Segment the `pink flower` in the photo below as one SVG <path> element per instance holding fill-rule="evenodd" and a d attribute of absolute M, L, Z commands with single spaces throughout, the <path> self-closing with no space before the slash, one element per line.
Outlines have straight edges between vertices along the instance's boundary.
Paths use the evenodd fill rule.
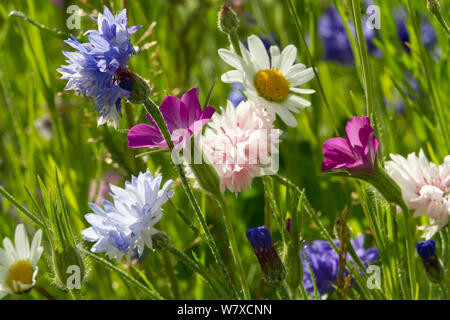
<path fill-rule="evenodd" d="M 216 110 L 212 107 L 208 106 L 202 111 L 198 98 L 199 88 L 193 88 L 185 93 L 181 99 L 175 96 L 167 96 L 163 101 L 160 107 L 160 110 L 166 123 L 174 144 L 175 145 L 187 139 L 194 134 L 200 132 L 205 123 L 209 121 Z M 131 148 L 152 147 L 167 148 L 167 144 L 155 123 L 148 113 L 147 118 L 152 125 L 144 124 L 139 124 L 130 129 L 128 136 L 128 146 Z"/>
<path fill-rule="evenodd" d="M 223 193 L 227 188 L 236 194 L 242 190 L 246 190 L 251 184 L 253 178 L 264 175 L 266 169 L 276 164 L 272 160 L 272 154 L 278 154 L 278 146 L 281 130 L 273 128 L 273 118 L 265 111 L 249 101 L 243 101 L 236 108 L 229 100 L 226 109 L 221 108 L 222 112 L 213 116 L 201 142 L 202 149 L 207 159 L 216 169 L 221 180 L 221 189 Z"/>
<path fill-rule="evenodd" d="M 327 171 L 341 169 L 346 169 L 351 173 L 373 173 L 377 156 L 379 149 L 379 142 L 375 136 L 368 117 L 353 117 L 347 122 L 346 129 L 347 140 L 341 137 L 337 137 L 329 139 L 324 143 L 323 152 L 325 159 L 322 164 L 322 171 Z"/>
<path fill-rule="evenodd" d="M 414 218 L 424 214 L 430 219 L 431 225 L 419 228 L 426 231 L 424 237 L 428 239 L 431 237 L 448 223 L 450 211 L 450 156 L 445 157 L 444 162 L 438 167 L 433 163 L 428 161 L 423 151 L 421 149 L 418 156 L 413 153 L 409 154 L 407 158 L 397 155 L 390 154 L 392 161 L 385 162 L 385 167 L 387 172 L 400 187 L 402 191 L 402 195 L 409 209 L 415 210 Z"/>

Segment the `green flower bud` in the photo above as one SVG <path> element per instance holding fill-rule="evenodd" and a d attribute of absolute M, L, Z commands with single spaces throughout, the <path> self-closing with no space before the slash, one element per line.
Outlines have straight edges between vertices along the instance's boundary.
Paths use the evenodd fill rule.
<path fill-rule="evenodd" d="M 145 79 L 137 74 L 128 71 L 118 76 L 122 78 L 120 82 L 120 86 L 126 90 L 130 90 L 130 94 L 127 99 L 130 103 L 135 104 L 143 104 L 150 95 L 152 89 L 150 85 L 148 80 Z"/>
<path fill-rule="evenodd" d="M 85 265 L 79 251 L 76 247 L 65 248 L 62 252 L 55 250 L 52 257 L 53 263 L 53 268 L 56 275 L 56 279 L 60 286 L 64 288 L 71 289 L 80 289 L 79 286 L 83 280 L 85 275 L 86 271 Z"/>
<path fill-rule="evenodd" d="M 239 20 L 235 12 L 230 7 L 226 5 L 222 5 L 219 11 L 218 20 L 218 26 L 221 31 L 228 34 L 236 33 L 239 26 Z"/>
<path fill-rule="evenodd" d="M 216 170 L 212 165 L 203 160 L 203 156 L 200 158 L 202 163 L 195 163 L 197 162 L 195 158 L 199 155 L 203 154 L 198 145 L 195 141 L 195 137 L 192 137 L 190 141 L 191 153 L 191 157 L 186 159 L 200 187 L 203 191 L 209 195 L 218 199 L 222 198 L 222 193 L 220 187 L 220 179 Z"/>
<path fill-rule="evenodd" d="M 440 5 L 438 1 L 436 0 L 427 0 L 427 9 L 433 14 L 438 14 L 440 11 Z"/>

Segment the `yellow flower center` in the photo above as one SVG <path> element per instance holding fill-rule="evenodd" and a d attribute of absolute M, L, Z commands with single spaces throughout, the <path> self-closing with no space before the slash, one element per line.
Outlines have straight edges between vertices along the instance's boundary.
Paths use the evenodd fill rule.
<path fill-rule="evenodd" d="M 9 271 L 9 275 L 6 281 L 6 283 L 9 287 L 14 293 L 21 293 L 21 290 L 15 286 L 14 287 L 14 282 L 19 282 L 25 285 L 31 285 L 33 276 L 33 268 L 31 262 L 27 260 L 21 260 L 12 265 Z"/>
<path fill-rule="evenodd" d="M 287 97 L 289 92 L 290 86 L 289 82 L 278 69 L 269 69 L 261 70 L 256 73 L 254 77 L 254 83 L 259 95 L 269 101 L 278 102 L 283 102 Z"/>

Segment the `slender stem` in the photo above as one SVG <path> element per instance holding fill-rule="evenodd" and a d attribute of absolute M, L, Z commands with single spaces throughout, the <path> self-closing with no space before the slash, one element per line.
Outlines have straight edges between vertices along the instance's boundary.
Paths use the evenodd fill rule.
<path fill-rule="evenodd" d="M 228 34 L 230 43 L 231 43 L 234 50 L 236 54 L 241 55 L 241 52 L 239 42 L 239 38 L 236 32 L 234 33 Z"/>
<path fill-rule="evenodd" d="M 230 248 L 235 265 L 236 263 L 238 273 L 240 278 L 241 285 L 241 289 L 244 295 L 244 299 L 248 300 L 251 298 L 249 290 L 241 260 L 239 255 L 239 251 L 237 245 L 233 227 L 231 221 L 230 217 L 229 210 L 227 210 L 225 199 L 222 197 L 218 199 L 219 205 L 222 211 L 223 216 L 227 234 L 228 234 L 228 238 L 230 242 Z"/>
<path fill-rule="evenodd" d="M 280 286 L 279 291 L 280 295 L 283 299 L 284 300 L 292 300 L 292 296 L 286 281 L 283 281 L 281 285 Z"/>
<path fill-rule="evenodd" d="M 410 280 L 411 299 L 414 300 L 415 294 L 416 284 L 415 265 L 413 260 L 414 256 L 414 245 L 413 240 L 411 236 L 411 225 L 412 223 L 408 208 L 402 204 L 402 210 L 404 214 L 405 224 L 406 249 L 407 260 L 408 272 L 409 282 Z"/>
<path fill-rule="evenodd" d="M 51 300 L 56 300 L 56 298 L 52 295 L 44 288 L 37 283 L 36 283 L 34 287 L 34 289 L 44 296 L 46 299 Z"/>
<path fill-rule="evenodd" d="M 296 10 L 293 5 L 292 0 L 288 0 L 291 13 L 293 16 L 295 21 L 298 34 L 305 49 L 306 54 L 309 62 L 311 63 L 313 71 L 317 80 L 320 92 L 322 96 L 326 106 L 328 112 L 333 120 L 332 123 L 333 129 L 336 135 L 339 135 L 335 121 L 336 121 L 331 110 L 328 100 L 326 97 L 317 69 L 310 53 L 309 48 L 305 39 L 303 35 L 302 27 Z"/>
<path fill-rule="evenodd" d="M 351 0 L 352 8 L 352 14 L 356 32 L 358 48 L 361 63 L 364 82 L 364 89 L 366 97 L 366 115 L 370 117 L 373 120 L 375 120 L 374 107 L 375 96 L 374 93 L 374 88 L 372 80 L 372 74 L 369 62 L 368 53 L 367 47 L 363 31 L 362 25 L 362 21 L 360 5 L 360 0 Z"/>
<path fill-rule="evenodd" d="M 166 251 L 163 250 L 161 253 L 164 261 L 165 268 L 169 277 L 169 279 L 174 299 L 179 301 L 180 297 L 179 288 L 177 280 L 173 271 L 172 265 L 169 256 L 168 256 Z"/>
<path fill-rule="evenodd" d="M 171 253 L 181 261 L 189 268 L 204 278 L 213 290 L 217 290 L 222 296 L 226 296 L 225 292 L 219 287 L 218 287 L 212 279 L 210 275 L 202 268 L 198 265 L 198 263 L 191 258 L 186 254 L 175 247 L 175 246 L 172 245 L 168 247 L 168 251 Z"/>
<path fill-rule="evenodd" d="M 439 10 L 438 12 L 434 13 L 434 15 L 447 35 L 449 38 L 450 36 L 450 29 L 444 17 Z"/>
<path fill-rule="evenodd" d="M 231 290 L 236 298 L 240 297 L 232 284 L 231 279 L 226 269 L 225 264 L 217 248 L 217 246 L 209 230 L 205 219 L 202 213 L 198 203 L 194 196 L 186 177 L 183 167 L 179 164 L 175 164 L 178 173 L 189 201 L 200 224 L 203 232 L 208 242 L 208 244 L 217 263 L 226 280 L 230 290 Z M 152 117 L 156 123 L 167 144 L 170 152 L 174 147 L 168 128 L 159 109 L 151 99 L 147 98 L 144 104 L 147 111 Z"/>

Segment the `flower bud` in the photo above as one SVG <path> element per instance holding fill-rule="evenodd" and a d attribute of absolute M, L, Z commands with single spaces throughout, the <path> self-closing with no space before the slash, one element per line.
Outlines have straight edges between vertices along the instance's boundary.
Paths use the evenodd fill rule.
<path fill-rule="evenodd" d="M 66 247 L 61 253 L 58 249 L 54 251 L 52 256 L 53 264 L 53 268 L 55 272 L 57 282 L 64 288 L 74 289 L 73 283 L 71 283 L 74 276 L 78 277 L 77 282 L 81 283 L 84 279 L 86 268 L 85 270 L 85 265 L 79 251 L 76 247 Z"/>
<path fill-rule="evenodd" d="M 164 232 L 160 231 L 159 232 L 153 235 L 152 236 L 152 246 L 154 251 L 162 251 L 166 249 L 170 246 L 171 242 L 171 241 L 170 237 Z"/>
<path fill-rule="evenodd" d="M 275 285 L 279 285 L 286 277 L 286 270 L 273 245 L 271 236 L 269 231 L 266 227 L 263 226 L 255 228 L 247 230 L 246 235 L 254 250 L 260 264 L 264 279 L 268 283 Z"/>
<path fill-rule="evenodd" d="M 438 14 L 440 11 L 440 5 L 438 1 L 436 0 L 427 0 L 427 9 L 433 14 Z"/>
<path fill-rule="evenodd" d="M 126 90 L 130 90 L 130 94 L 127 98 L 128 101 L 133 104 L 143 104 L 150 94 L 152 89 L 149 83 L 149 81 L 143 78 L 137 74 L 127 71 L 119 74 L 119 83 L 120 87 Z"/>
<path fill-rule="evenodd" d="M 436 244 L 434 240 L 427 240 L 425 241 L 421 241 L 416 244 L 416 248 L 419 256 L 422 260 L 425 270 L 427 278 L 432 282 L 437 283 L 442 282 L 445 278 L 445 274 L 443 266 L 440 260 L 437 256 L 436 251 Z"/>
<path fill-rule="evenodd" d="M 239 20 L 235 12 L 230 7 L 226 5 L 222 5 L 219 11 L 218 20 L 218 26 L 221 31 L 228 34 L 236 33 L 239 26 Z"/>
<path fill-rule="evenodd" d="M 222 198 L 222 193 L 220 187 L 220 179 L 218 174 L 215 168 L 210 164 L 205 161 L 198 163 L 195 160 L 196 155 L 202 155 L 202 160 L 203 158 L 202 152 L 197 142 L 194 136 L 190 139 L 190 144 L 187 144 L 187 149 L 189 146 L 194 159 L 190 158 L 190 159 L 185 158 L 200 187 L 205 193 L 218 199 Z"/>

